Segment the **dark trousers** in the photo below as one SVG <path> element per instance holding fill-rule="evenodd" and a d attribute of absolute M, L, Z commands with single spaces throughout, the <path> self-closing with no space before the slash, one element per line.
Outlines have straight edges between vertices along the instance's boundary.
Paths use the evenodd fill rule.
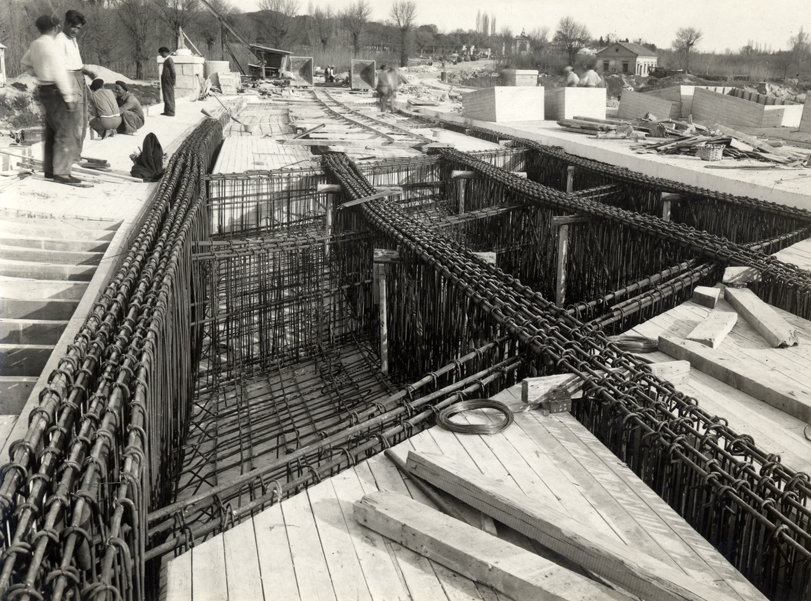
<path fill-rule="evenodd" d="M 73 158 L 74 162 L 79 162 L 83 144 L 87 134 L 88 124 L 88 94 L 84 74 L 80 71 L 69 71 L 72 78 L 71 83 L 74 88 L 74 92 L 79 95 L 76 110 L 69 115 L 74 129 L 76 140 L 76 152 Z"/>
<path fill-rule="evenodd" d="M 142 117 L 133 111 L 128 110 L 121 113 L 122 122 L 117 131 L 120 133 L 134 134 L 140 127 L 144 126 L 144 121 Z"/>
<path fill-rule="evenodd" d="M 161 84 L 164 103 L 164 113 L 167 115 L 175 115 L 175 94 L 174 85 L 167 82 L 162 81 Z"/>
<path fill-rule="evenodd" d="M 79 154 L 77 143 L 74 114 L 81 110 L 78 105 L 72 113 L 68 111 L 68 107 L 56 85 L 48 85 L 39 87 L 39 98 L 44 110 L 44 124 L 45 128 L 43 158 L 44 172 L 69 177 L 74 156 L 78 158 Z"/>

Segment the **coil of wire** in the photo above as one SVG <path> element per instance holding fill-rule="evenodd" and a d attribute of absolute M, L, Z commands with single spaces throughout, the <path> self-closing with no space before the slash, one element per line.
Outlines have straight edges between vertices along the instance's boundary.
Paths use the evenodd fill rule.
<path fill-rule="evenodd" d="M 510 426 L 514 420 L 514 414 L 506 404 L 492 399 L 471 399 L 460 401 L 442 410 L 437 417 L 437 421 L 444 429 L 454 432 L 468 434 L 483 434 L 490 435 L 498 433 Z M 451 418 L 461 413 L 481 409 L 492 409 L 502 413 L 503 417 L 498 421 L 488 424 L 464 424 L 453 422 Z"/>

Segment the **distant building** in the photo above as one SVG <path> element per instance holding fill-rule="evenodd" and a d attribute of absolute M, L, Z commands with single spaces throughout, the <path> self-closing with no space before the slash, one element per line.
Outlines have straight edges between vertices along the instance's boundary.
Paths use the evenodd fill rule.
<path fill-rule="evenodd" d="M 513 39 L 511 45 L 511 50 L 512 54 L 527 54 L 531 53 L 531 45 L 529 36 L 526 35 L 525 31 L 522 30 L 521 34 Z"/>
<path fill-rule="evenodd" d="M 646 76 L 658 65 L 658 58 L 655 52 L 639 44 L 626 42 L 616 42 L 596 53 L 596 58 L 604 73 L 618 72 Z"/>

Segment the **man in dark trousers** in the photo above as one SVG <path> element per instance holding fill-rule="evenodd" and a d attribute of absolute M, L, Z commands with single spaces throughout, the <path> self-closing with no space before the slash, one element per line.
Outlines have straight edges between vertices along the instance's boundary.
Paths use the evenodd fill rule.
<path fill-rule="evenodd" d="M 164 111 L 161 115 L 170 116 L 175 116 L 175 93 L 174 89 L 176 78 L 174 63 L 170 55 L 170 50 L 166 47 L 159 48 L 159 54 L 164 58 L 163 67 L 161 75 L 161 86 L 164 103 Z"/>
<path fill-rule="evenodd" d="M 35 23 L 40 35 L 31 45 L 21 61 L 22 66 L 38 78 L 38 98 L 44 110 L 44 140 L 43 161 L 45 177 L 64 184 L 88 186 L 70 175 L 74 156 L 78 156 L 77 142 L 74 121 L 70 118 L 77 109 L 79 98 L 65 65 L 64 53 L 55 40 L 58 33 L 60 24 L 58 19 L 46 15 L 38 18 Z"/>

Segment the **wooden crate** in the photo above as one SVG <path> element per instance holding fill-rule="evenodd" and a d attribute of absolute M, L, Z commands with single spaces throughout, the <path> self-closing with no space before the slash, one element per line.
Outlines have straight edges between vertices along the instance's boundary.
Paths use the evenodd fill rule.
<path fill-rule="evenodd" d="M 681 102 L 658 97 L 650 94 L 635 92 L 623 89 L 618 112 L 619 119 L 632 119 L 643 118 L 649 113 L 655 116 L 657 120 L 666 119 L 679 119 L 681 116 Z"/>
<path fill-rule="evenodd" d="M 369 60 L 351 59 L 350 78 L 350 85 L 351 89 L 359 90 L 366 89 L 375 89 L 377 84 L 377 77 L 375 61 Z"/>
<path fill-rule="evenodd" d="M 546 90 L 544 98 L 544 104 L 545 120 L 552 120 L 571 119 L 577 116 L 606 119 L 606 88 L 584 88 L 570 87 Z"/>
<path fill-rule="evenodd" d="M 468 93 L 462 96 L 465 117 L 485 121 L 498 122 L 544 120 L 544 87 L 497 86 Z"/>
<path fill-rule="evenodd" d="M 777 127 L 782 126 L 786 123 L 795 123 L 799 126 L 798 117 L 799 109 L 793 108 L 793 105 L 768 105 L 727 94 L 696 88 L 692 108 L 692 114 L 695 121 L 710 126 L 716 123 L 732 127 L 740 126 L 749 127 Z"/>

